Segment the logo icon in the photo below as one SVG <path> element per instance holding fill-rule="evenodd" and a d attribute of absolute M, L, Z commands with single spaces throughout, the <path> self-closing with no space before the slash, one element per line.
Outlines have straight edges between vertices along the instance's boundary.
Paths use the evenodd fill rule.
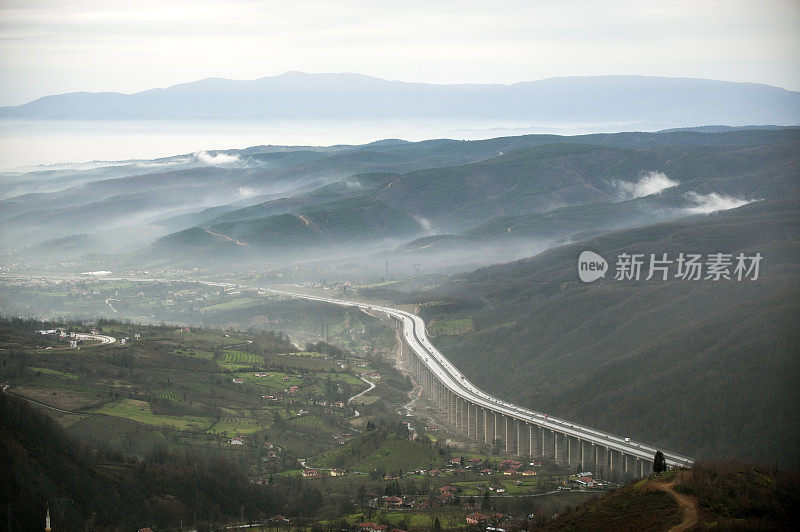
<path fill-rule="evenodd" d="M 578 268 L 578 273 L 581 280 L 586 283 L 592 282 L 599 278 L 604 277 L 608 269 L 608 263 L 603 257 L 591 251 L 584 251 L 579 255 Z"/>

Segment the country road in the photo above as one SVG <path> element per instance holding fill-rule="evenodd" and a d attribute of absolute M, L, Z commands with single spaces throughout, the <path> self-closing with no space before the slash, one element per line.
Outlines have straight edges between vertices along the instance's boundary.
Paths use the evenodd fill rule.
<path fill-rule="evenodd" d="M 357 398 L 367 393 L 373 389 L 374 389 L 376 385 L 362 376 L 358 377 L 364 382 L 370 386 L 365 390 L 349 398 L 347 402 L 348 404 L 355 400 Z"/>

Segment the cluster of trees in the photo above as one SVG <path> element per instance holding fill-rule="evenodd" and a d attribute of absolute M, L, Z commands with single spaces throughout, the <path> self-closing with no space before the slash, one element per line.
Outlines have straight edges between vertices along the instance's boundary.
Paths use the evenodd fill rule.
<path fill-rule="evenodd" d="M 0 519 L 17 530 L 33 530 L 41 527 L 48 503 L 55 523 L 60 528 L 78 529 L 90 522 L 93 526 L 135 529 L 146 527 L 177 527 L 181 522 L 198 524 L 233 520 L 243 516 L 250 520 L 264 519 L 278 513 L 294 516 L 312 515 L 322 502 L 319 491 L 298 480 L 284 479 L 277 486 L 255 486 L 235 464 L 219 457 L 203 458 L 194 454 L 156 450 L 140 459 L 129 458 L 106 448 L 90 447 L 69 436 L 50 418 L 21 400 L 2 394 L 0 398 L 0 470 L 4 471 L 4 479 L 0 486 Z"/>

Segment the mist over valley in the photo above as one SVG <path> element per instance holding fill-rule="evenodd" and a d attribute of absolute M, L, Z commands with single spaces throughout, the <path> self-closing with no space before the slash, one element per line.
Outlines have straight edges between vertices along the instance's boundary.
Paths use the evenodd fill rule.
<path fill-rule="evenodd" d="M 67 93 L 0 110 L 0 131 L 10 141 L 0 154 L 0 305 L 1 465 L 15 473 L 10 501 L 25 496 L 42 508 L 90 485 L 107 503 L 82 494 L 53 521 L 150 524 L 166 529 L 216 524 L 383 530 L 370 519 L 409 530 L 476 528 L 492 521 L 517 531 L 536 526 L 583 528 L 586 508 L 599 508 L 611 529 L 682 523 L 680 500 L 706 509 L 695 522 L 773 526 L 784 522 L 798 491 L 790 485 L 800 464 L 790 453 L 800 434 L 798 291 L 800 260 L 800 100 L 797 93 L 763 85 L 637 76 L 562 78 L 507 85 L 433 85 L 390 82 L 364 76 L 290 74 L 248 82 L 214 79 L 132 94 Z M 33 523 L 39 513 L 12 510 L 17 523 Z M 594 257 L 589 277 L 580 274 L 584 254 Z"/>

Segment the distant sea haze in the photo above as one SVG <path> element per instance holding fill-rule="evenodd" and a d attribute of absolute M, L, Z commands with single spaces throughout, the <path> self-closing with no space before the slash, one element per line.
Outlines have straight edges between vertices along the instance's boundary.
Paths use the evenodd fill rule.
<path fill-rule="evenodd" d="M 538 133 L 569 135 L 602 132 L 617 132 L 635 129 L 649 131 L 659 129 L 658 125 L 640 125 L 628 123 L 558 123 L 536 124 L 508 121 L 479 122 L 475 121 L 357 121 L 353 120 L 321 121 L 304 120 L 282 121 L 161 120 L 146 121 L 0 120 L 0 170 L 27 169 L 34 166 L 95 161 L 120 161 L 136 159 L 149 159 L 216 149 L 239 149 L 259 145 L 293 145 L 324 146 L 340 144 L 360 144 L 391 138 L 415 141 L 437 138 L 447 138 L 476 140 L 496 137 Z"/>
<path fill-rule="evenodd" d="M 113 159 L 151 158 L 210 149 L 242 148 L 262 144 L 299 145 L 359 144 L 391 137 L 414 141 L 434 138 L 477 139 L 531 133 L 574 134 L 639 130 L 644 131 L 704 125 L 794 125 L 800 123 L 800 93 L 761 84 L 728 82 L 703 79 L 636 76 L 601 76 L 556 78 L 505 85 L 491 84 L 438 85 L 384 80 L 356 74 L 310 74 L 290 72 L 281 75 L 246 81 L 213 78 L 130 94 L 81 92 L 43 97 L 19 106 L 0 107 L 0 169 L 23 165 Z"/>

